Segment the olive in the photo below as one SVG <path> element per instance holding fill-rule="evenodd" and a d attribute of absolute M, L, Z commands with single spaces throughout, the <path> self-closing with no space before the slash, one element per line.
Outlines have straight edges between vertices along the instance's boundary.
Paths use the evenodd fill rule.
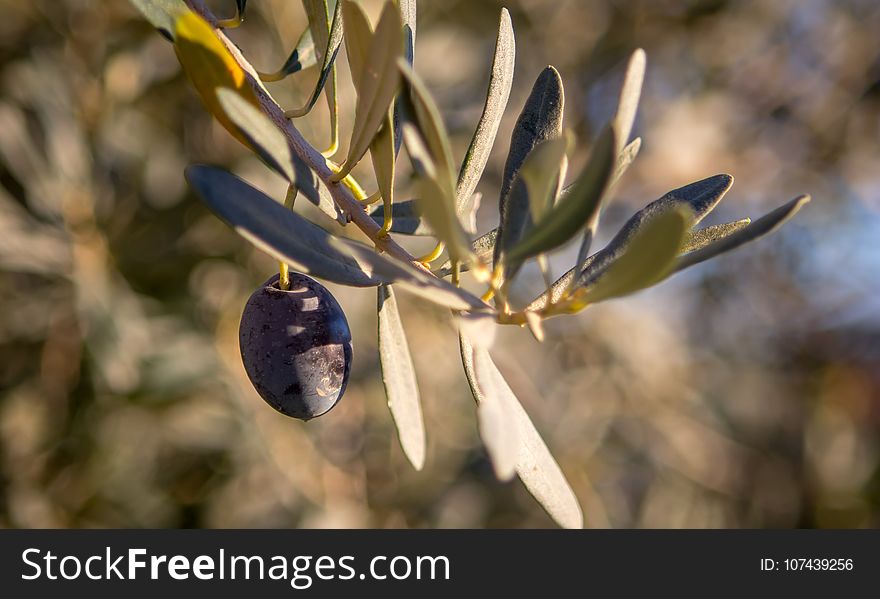
<path fill-rule="evenodd" d="M 344 393 L 350 372 L 352 356 L 351 334 L 344 312 L 334 297 L 323 285 L 303 274 L 291 272 L 289 289 L 281 290 L 277 273 L 251 295 L 244 308 L 239 329 L 239 342 L 243 364 L 250 380 L 261 397 L 276 410 L 288 416 L 306 420 L 325 414 L 337 403 Z"/>

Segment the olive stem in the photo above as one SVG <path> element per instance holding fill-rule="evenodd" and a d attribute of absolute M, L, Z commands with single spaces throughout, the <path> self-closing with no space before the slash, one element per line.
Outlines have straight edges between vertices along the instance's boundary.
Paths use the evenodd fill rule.
<path fill-rule="evenodd" d="M 365 234 L 374 244 L 376 248 L 399 260 L 410 263 L 415 268 L 430 273 L 429 269 L 401 246 L 389 235 L 381 235 L 381 226 L 372 219 L 349 187 L 336 182 L 335 175 L 326 158 L 304 138 L 302 134 L 284 114 L 283 110 L 260 81 L 258 73 L 237 47 L 228 38 L 222 30 L 217 29 L 215 33 L 247 76 L 246 83 L 251 86 L 264 112 L 286 136 L 291 148 L 297 155 L 324 183 L 347 222 L 351 222 Z M 207 6 L 205 0 L 185 0 L 189 7 L 216 28 L 218 21 Z"/>
<path fill-rule="evenodd" d="M 283 262 L 279 262 L 279 289 L 286 291 L 290 289 L 289 267 L 287 263 Z M 298 189 L 295 184 L 290 184 L 288 187 L 285 198 L 284 205 L 292 211 L 298 193 Z"/>

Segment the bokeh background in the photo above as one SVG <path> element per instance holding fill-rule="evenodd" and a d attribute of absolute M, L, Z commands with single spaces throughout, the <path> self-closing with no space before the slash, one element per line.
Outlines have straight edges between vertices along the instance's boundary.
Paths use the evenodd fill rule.
<path fill-rule="evenodd" d="M 0 0 L 0 526 L 17 527 L 542 527 L 553 524 L 518 482 L 497 483 L 478 439 L 473 403 L 461 373 L 455 332 L 446 312 L 407 295 L 400 300 L 421 386 L 430 446 L 424 471 L 413 471 L 399 448 L 385 402 L 377 361 L 375 292 L 330 286 L 349 316 L 357 355 L 345 400 L 328 415 L 306 424 L 279 416 L 259 399 L 246 380 L 237 351 L 237 318 L 247 297 L 276 267 L 205 210 L 187 189 L 181 172 L 192 161 L 222 164 L 279 198 L 284 185 L 210 119 L 179 70 L 172 48 L 123 0 Z M 547 340 L 540 345 L 523 329 L 507 329 L 492 351 L 571 482 L 591 527 L 872 527 L 880 524 L 880 7 L 875 0 L 656 1 L 652 0 L 509 0 L 518 42 L 515 87 L 484 181 L 480 233 L 494 226 L 499 181 L 511 128 L 534 79 L 545 64 L 557 66 L 566 84 L 566 122 L 580 140 L 574 166 L 582 165 L 596 132 L 611 114 L 626 58 L 636 46 L 648 51 L 648 75 L 635 131 L 645 142 L 603 221 L 602 242 L 635 210 L 670 189 L 722 171 L 736 176 L 735 186 L 707 223 L 759 215 L 805 191 L 814 201 L 779 233 L 673 278 L 654 289 L 547 323 Z M 457 156 L 463 156 L 484 99 L 500 2 L 421 2 L 415 63 L 441 105 Z M 305 26 L 301 5 L 291 0 L 252 0 L 247 22 L 230 34 L 260 70 L 276 69 Z M 314 82 L 314 69 L 269 87 L 284 106 L 300 105 Z M 326 107 L 320 102 L 313 115 L 296 123 L 316 146 L 326 145 Z M 350 130 L 353 97 L 344 56 L 340 59 L 343 141 Z M 572 264 L 577 248 L 567 248 L 551 261 L 557 274 Z M 210 6 L 231 17 L 235 3 L 217 0 Z M 540 283 L 536 272 L 526 271 L 523 293 Z M 400 178 L 401 198 L 408 186 L 405 168 Z M 381 5 L 365 2 L 373 18 Z"/>

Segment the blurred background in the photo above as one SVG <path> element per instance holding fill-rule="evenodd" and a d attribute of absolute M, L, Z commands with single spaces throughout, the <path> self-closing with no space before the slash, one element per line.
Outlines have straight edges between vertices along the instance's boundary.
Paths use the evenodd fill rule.
<path fill-rule="evenodd" d="M 330 414 L 306 424 L 279 415 L 261 401 L 245 378 L 236 343 L 242 304 L 276 266 L 209 213 L 186 188 L 182 169 L 194 161 L 224 165 L 277 198 L 285 186 L 211 119 L 179 70 L 172 47 L 127 3 L 97 0 L 0 1 L 0 527 L 545 527 L 553 524 L 518 481 L 497 483 L 478 439 L 473 402 L 461 372 L 456 337 L 448 312 L 401 293 L 403 316 L 420 380 L 429 444 L 426 468 L 414 472 L 399 449 L 377 366 L 375 292 L 330 286 L 352 325 L 356 359 L 346 397 Z M 759 215 L 806 191 L 814 201 L 778 233 L 672 278 L 654 289 L 549 322 L 543 345 L 519 328 L 506 329 L 492 352 L 576 490 L 589 527 L 872 527 L 880 525 L 880 32 L 880 5 L 873 0 L 735 1 L 509 0 L 518 42 L 515 87 L 483 182 L 479 232 L 496 226 L 498 186 L 513 124 L 534 79 L 546 63 L 558 68 L 566 84 L 566 122 L 580 141 L 570 174 L 583 163 L 595 134 L 611 115 L 627 56 L 638 46 L 648 51 L 648 75 L 634 133 L 645 141 L 602 222 L 601 243 L 631 214 L 666 191 L 717 173 L 732 173 L 737 183 L 706 224 Z M 460 159 L 482 110 L 501 2 L 421 2 L 415 62 L 440 104 Z M 290 0 L 252 0 L 246 24 L 229 33 L 259 70 L 277 69 L 306 25 L 301 4 Z M 301 105 L 316 77 L 314 68 L 269 87 L 283 106 Z M 317 147 L 328 143 L 324 101 L 297 125 Z M 339 56 L 343 142 L 351 129 L 353 96 L 344 55 Z M 574 261 L 576 246 L 553 256 L 557 275 Z M 221 17 L 235 14 L 232 0 L 209 3 Z M 536 290 L 541 277 L 527 269 L 522 293 Z M 399 197 L 405 197 L 409 178 L 402 168 Z M 418 252 L 431 243 L 416 239 L 406 245 Z M 381 3 L 365 2 L 374 19 Z"/>

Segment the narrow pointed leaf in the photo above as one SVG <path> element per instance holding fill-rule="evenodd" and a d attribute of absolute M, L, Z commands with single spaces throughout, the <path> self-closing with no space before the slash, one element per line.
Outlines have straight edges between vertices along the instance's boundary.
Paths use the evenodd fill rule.
<path fill-rule="evenodd" d="M 447 132 L 438 108 L 426 86 L 422 80 L 405 61 L 399 61 L 398 66 L 408 86 L 410 93 L 403 103 L 403 110 L 405 121 L 416 128 L 424 147 L 419 153 L 426 151 L 436 169 L 432 176 L 442 178 L 443 184 L 451 188 L 454 195 L 454 177 L 452 167 L 452 156 Z"/>
<path fill-rule="evenodd" d="M 615 161 L 614 144 L 614 136 L 611 128 L 606 128 L 597 141 L 593 149 L 588 163 L 581 174 L 568 192 L 564 194 L 549 213 L 536 226 L 529 230 L 522 240 L 510 250 L 507 259 L 513 262 L 520 262 L 560 246 L 576 235 L 593 216 L 610 179 Z M 499 251 L 496 245 L 496 256 Z"/>
<path fill-rule="evenodd" d="M 419 196 L 419 209 L 423 217 L 429 224 L 435 236 L 446 244 L 451 258 L 460 262 L 466 262 L 470 260 L 472 255 L 468 236 L 461 224 L 455 212 L 453 203 L 447 189 L 442 189 L 435 179 L 421 178 L 417 185 Z"/>
<path fill-rule="evenodd" d="M 548 66 L 538 76 L 519 116 L 512 133 L 509 151 L 505 165 L 499 199 L 500 225 L 501 232 L 499 238 L 503 239 L 507 220 L 516 221 L 520 219 L 519 213 L 528 210 L 528 205 L 521 202 L 510 206 L 511 188 L 524 161 L 535 146 L 544 141 L 561 136 L 564 101 L 564 91 L 561 79 L 555 68 Z M 496 247 L 494 262 L 499 261 L 500 244 Z M 509 209 L 517 213 L 512 219 L 508 214 Z"/>
<path fill-rule="evenodd" d="M 296 45 L 278 71 L 268 74 L 261 74 L 262 81 L 278 81 L 289 75 L 296 73 L 316 65 L 318 60 L 316 49 L 313 40 L 311 28 L 306 28 L 303 32 L 298 40 Z"/>
<path fill-rule="evenodd" d="M 488 453 L 497 478 L 503 481 L 509 480 L 515 475 L 519 447 L 518 424 L 512 411 L 507 407 L 511 400 L 503 395 L 513 395 L 511 390 L 491 360 L 487 351 L 478 349 L 473 353 L 473 373 L 476 385 L 481 396 L 477 409 L 477 416 L 479 432 Z"/>
<path fill-rule="evenodd" d="M 698 230 L 694 230 L 690 231 L 684 245 L 681 249 L 681 253 L 683 254 L 698 250 L 735 232 L 749 225 L 751 221 L 748 217 L 732 222 L 709 226 Z"/>
<path fill-rule="evenodd" d="M 355 90 L 359 90 L 360 80 L 369 52 L 373 34 L 369 20 L 363 8 L 358 3 L 348 1 L 342 3 L 342 13 L 345 33 L 344 40 L 353 85 Z"/>
<path fill-rule="evenodd" d="M 676 258 L 694 222 L 693 210 L 683 205 L 675 205 L 649 218 L 625 244 L 621 246 L 616 258 L 604 269 L 595 273 L 593 277 L 585 282 L 584 298 L 587 303 L 593 303 L 630 294 L 658 283 L 673 272 Z"/>
<path fill-rule="evenodd" d="M 426 449 L 424 425 L 418 387 L 409 347 L 399 313 L 396 298 L 391 286 L 381 285 L 378 289 L 378 342 L 382 375 L 389 407 L 395 424 L 403 451 L 416 470 L 421 470 L 424 464 Z"/>
<path fill-rule="evenodd" d="M 399 74 L 397 62 L 402 53 L 402 26 L 398 10 L 394 3 L 389 1 L 385 5 L 371 40 L 369 51 L 363 63 L 361 73 L 358 77 L 357 101 L 354 127 L 346 159 L 339 176 L 347 175 L 366 152 L 387 113 L 397 91 L 399 82 Z M 350 0 L 342 0 L 347 15 L 351 10 L 362 10 Z"/>
<path fill-rule="evenodd" d="M 472 242 L 472 250 L 477 259 L 483 262 L 488 262 L 492 256 L 498 233 L 498 229 L 496 228 L 482 235 Z M 452 272 L 452 268 L 451 261 L 447 260 L 438 271 L 438 276 L 443 277 L 449 276 Z M 466 272 L 469 268 L 468 264 L 463 264 L 459 267 L 461 272 Z"/>
<path fill-rule="evenodd" d="M 309 113 L 314 106 L 331 76 L 335 79 L 335 60 L 343 38 L 343 23 L 341 7 L 341 2 L 337 2 L 333 13 L 327 45 L 323 50 L 318 45 L 315 50 L 320 50 L 321 67 L 317 81 L 311 95 L 303 107 L 294 110 L 290 110 L 285 113 L 289 118 L 296 118 L 304 116 Z"/>
<path fill-rule="evenodd" d="M 403 289 L 439 305 L 457 310 L 465 310 L 473 312 L 491 312 L 490 306 L 472 294 L 409 264 L 390 258 L 386 258 L 371 248 L 342 239 L 334 238 L 330 242 L 341 251 L 357 259 L 359 263 L 369 266 L 376 276 L 384 278 L 388 283 L 394 283 L 399 289 Z"/>
<path fill-rule="evenodd" d="M 387 209 L 393 207 L 394 195 L 395 159 L 392 110 L 388 109 L 385 119 L 378 133 L 369 146 L 374 172 L 383 203 L 383 207 Z M 393 209 L 391 215 L 393 219 Z"/>
<path fill-rule="evenodd" d="M 575 263 L 576 269 L 582 266 L 590 251 L 604 205 L 611 190 L 627 169 L 638 153 L 642 142 L 639 138 L 628 144 L 635 118 L 644 78 L 646 58 L 643 49 L 637 49 L 630 57 L 619 96 L 617 109 L 612 123 L 617 151 L 617 162 L 604 197 L 599 200 L 599 205 L 585 228 L 583 239 Z"/>
<path fill-rule="evenodd" d="M 454 176 L 451 167 L 451 155 L 447 134 L 438 110 L 426 87 L 405 61 L 399 61 L 398 65 L 408 85 L 410 93 L 401 98 L 401 113 L 404 120 L 402 131 L 407 150 L 416 172 L 420 175 L 419 186 L 419 210 L 439 240 L 445 242 L 451 258 L 463 263 L 472 259 L 469 237 L 462 225 L 456 209 Z"/>
<path fill-rule="evenodd" d="M 186 169 L 187 181 L 211 210 L 257 248 L 303 272 L 340 284 L 362 287 L 393 283 L 431 301 L 456 310 L 489 311 L 489 306 L 471 294 L 410 265 L 379 254 L 372 248 L 348 240 L 335 237 L 272 199 L 234 175 L 220 168 L 194 164 Z"/>
<path fill-rule="evenodd" d="M 803 195 L 794 199 L 744 227 L 701 248 L 681 256 L 674 269 L 679 271 L 734 249 L 746 243 L 757 239 L 774 231 L 797 213 L 810 199 L 810 195 Z"/>
<path fill-rule="evenodd" d="M 243 99 L 235 92 L 226 88 L 217 89 L 217 97 L 222 109 L 252 150 L 271 168 L 287 179 L 289 183 L 295 183 L 302 195 L 333 220 L 344 224 L 344 216 L 328 193 L 321 187 L 315 175 L 299 157 L 290 151 L 287 138 L 281 130 L 262 112 Z"/>
<path fill-rule="evenodd" d="M 641 146 L 641 138 L 636 138 L 625 147 L 618 155 L 614 170 L 605 193 L 606 198 L 610 195 L 613 188 L 637 156 Z M 599 220 L 603 206 L 605 202 L 604 197 L 600 202 L 599 208 L 595 211 L 593 216 L 587 224 L 575 264 L 578 270 L 585 268 L 585 261 L 589 254 L 595 234 L 599 224 Z"/>
<path fill-rule="evenodd" d="M 547 213 L 556 198 L 565 154 L 569 141 L 565 138 L 560 137 L 544 141 L 535 146 L 521 166 L 509 195 L 506 218 L 499 227 L 500 236 L 493 252 L 504 264 L 504 280 L 512 279 L 523 261 L 506 259 L 506 254 L 519 243 L 528 232 Z"/>
<path fill-rule="evenodd" d="M 331 27 L 330 14 L 327 0 L 301 0 L 307 15 L 310 29 L 314 43 L 322 55 L 329 48 Z M 338 115 L 336 69 L 334 60 L 330 67 L 330 71 L 326 79 L 323 89 L 329 111 L 331 138 L 330 147 L 334 152 L 338 141 Z"/>
<path fill-rule="evenodd" d="M 502 8 L 486 100 L 481 116 L 459 171 L 456 193 L 458 212 L 462 213 L 465 202 L 473 194 L 486 166 L 502 118 L 507 104 L 512 84 L 515 61 L 515 39 L 509 12 Z"/>
<path fill-rule="evenodd" d="M 465 336 L 460 335 L 460 346 L 463 364 L 467 379 L 478 406 L 485 398 L 479 382 L 474 363 L 474 353 L 480 351 L 487 367 L 497 373 L 497 379 L 493 377 L 502 388 L 502 392 L 497 395 L 502 407 L 515 422 L 518 441 L 518 449 L 515 468 L 516 472 L 528 490 L 554 521 L 564 528 L 583 528 L 583 515 L 574 493 L 555 460 L 529 417 L 492 362 L 487 350 L 474 347 Z"/>
<path fill-rule="evenodd" d="M 417 0 L 399 0 L 399 6 L 403 23 L 404 51 L 404 58 L 408 64 L 412 67 L 414 60 L 415 41 L 417 28 Z M 395 149 L 395 157 L 399 154 L 402 141 L 402 123 L 400 111 L 400 98 L 395 103 L 393 114 Z"/>
<path fill-rule="evenodd" d="M 631 217 L 617 235 L 604 249 L 597 253 L 579 277 L 579 285 L 595 279 L 596 275 L 617 259 L 635 234 L 647 223 L 657 215 L 677 206 L 687 206 L 694 215 L 694 224 L 698 223 L 715 208 L 733 184 L 733 177 L 726 174 L 719 174 L 690 184 L 669 192 L 659 199 L 654 201 Z"/>
<path fill-rule="evenodd" d="M 406 200 L 408 201 L 393 203 L 392 210 L 393 224 L 389 232 L 417 236 L 428 236 L 433 235 L 433 232 L 425 220 L 423 220 L 418 208 L 416 200 Z M 384 205 L 381 205 L 369 214 L 377 224 L 384 224 L 384 219 L 385 209 Z"/>
<path fill-rule="evenodd" d="M 183 0 L 129 0 L 158 31 L 171 42 L 174 38 L 175 24 L 177 18 L 182 14 L 190 10 Z"/>
<path fill-rule="evenodd" d="M 291 183 L 295 183 L 296 177 L 293 165 L 293 157 L 286 136 L 267 116 L 244 99 L 236 92 L 227 88 L 217 89 L 217 98 L 226 115 L 238 128 L 240 133 L 250 142 L 250 146 L 267 165 Z"/>
<path fill-rule="evenodd" d="M 219 168 L 199 165 L 186 168 L 186 179 L 200 198 L 216 214 L 256 247 L 300 271 L 340 284 L 363 287 L 377 285 L 386 281 L 331 244 L 332 237 L 328 232 L 293 212 L 229 172 Z"/>
<path fill-rule="evenodd" d="M 233 90 L 254 107 L 260 108 L 259 101 L 247 81 L 247 75 L 217 35 L 215 31 L 202 17 L 191 11 L 186 11 L 175 22 L 174 44 L 176 53 L 185 73 L 199 94 L 206 107 L 233 136 L 248 147 L 248 142 L 241 134 L 238 128 L 229 118 L 217 99 L 216 90 L 220 88 L 227 88 Z"/>
<path fill-rule="evenodd" d="M 550 303 L 555 303 L 570 290 L 579 285 L 612 262 L 628 241 L 649 217 L 676 205 L 687 205 L 694 213 L 694 224 L 699 223 L 720 201 L 732 185 L 733 179 L 730 175 L 722 174 L 699 181 L 669 192 L 631 217 L 609 245 L 582 261 L 579 267 L 573 268 L 564 274 L 547 290 L 529 304 L 527 310 L 539 310 L 544 308 Z"/>
<path fill-rule="evenodd" d="M 618 105 L 614 121 L 614 127 L 617 138 L 618 151 L 624 148 L 629 139 L 635 119 L 645 73 L 646 59 L 644 50 L 638 48 L 632 55 L 629 61 L 619 97 Z"/>

